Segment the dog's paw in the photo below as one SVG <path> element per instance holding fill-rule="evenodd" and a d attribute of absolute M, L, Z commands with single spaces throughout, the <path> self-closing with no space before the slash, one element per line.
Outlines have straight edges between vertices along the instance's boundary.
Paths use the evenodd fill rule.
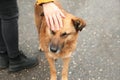
<path fill-rule="evenodd" d="M 57 80 L 57 78 L 56 74 L 52 74 L 52 75 L 50 79 L 51 80 Z"/>
<path fill-rule="evenodd" d="M 43 52 L 43 50 L 39 45 L 38 50 L 42 52 Z"/>
<path fill-rule="evenodd" d="M 52 78 L 49 80 L 56 80 L 58 79 Z"/>
<path fill-rule="evenodd" d="M 62 80 L 69 80 L 66 78 L 62 78 Z"/>

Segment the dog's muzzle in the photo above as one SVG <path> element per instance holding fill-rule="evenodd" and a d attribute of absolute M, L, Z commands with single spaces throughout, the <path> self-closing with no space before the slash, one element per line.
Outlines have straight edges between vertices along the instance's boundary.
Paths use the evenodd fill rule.
<path fill-rule="evenodd" d="M 58 45 L 50 44 L 49 47 L 49 51 L 53 53 L 59 53 L 60 51 L 60 47 Z"/>
<path fill-rule="evenodd" d="M 59 45 L 57 44 L 50 43 L 49 46 L 49 51 L 53 53 L 58 54 L 60 51 L 61 53 L 62 48 L 63 50 L 64 44 Z"/>

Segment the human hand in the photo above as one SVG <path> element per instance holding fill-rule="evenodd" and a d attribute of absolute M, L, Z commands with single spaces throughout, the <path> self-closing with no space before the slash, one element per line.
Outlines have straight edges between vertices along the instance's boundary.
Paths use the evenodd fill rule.
<path fill-rule="evenodd" d="M 46 21 L 49 28 L 54 31 L 57 30 L 59 30 L 62 26 L 63 28 L 62 18 L 66 17 L 65 16 L 59 8 L 52 2 L 44 4 L 43 5 L 43 9 Z"/>

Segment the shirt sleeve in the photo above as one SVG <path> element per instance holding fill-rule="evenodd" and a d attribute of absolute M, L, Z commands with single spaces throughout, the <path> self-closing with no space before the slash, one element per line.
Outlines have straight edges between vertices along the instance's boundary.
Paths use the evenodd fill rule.
<path fill-rule="evenodd" d="M 39 5 L 45 3 L 51 2 L 55 0 L 37 0 L 37 4 Z"/>

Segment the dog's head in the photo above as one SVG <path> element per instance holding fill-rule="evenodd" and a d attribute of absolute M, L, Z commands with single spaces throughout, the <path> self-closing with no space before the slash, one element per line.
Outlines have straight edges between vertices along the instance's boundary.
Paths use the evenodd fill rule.
<path fill-rule="evenodd" d="M 63 48 L 67 46 L 73 46 L 69 44 L 73 43 L 74 45 L 74 41 L 76 41 L 78 34 L 79 31 L 83 31 L 82 30 L 86 25 L 85 21 L 82 20 L 82 19 L 74 17 L 75 16 L 67 16 L 64 20 L 63 18 L 63 22 L 64 26 L 58 31 L 51 31 L 50 29 L 49 33 L 50 31 L 50 38 L 49 47 L 49 51 L 56 54 L 62 51 Z"/>

